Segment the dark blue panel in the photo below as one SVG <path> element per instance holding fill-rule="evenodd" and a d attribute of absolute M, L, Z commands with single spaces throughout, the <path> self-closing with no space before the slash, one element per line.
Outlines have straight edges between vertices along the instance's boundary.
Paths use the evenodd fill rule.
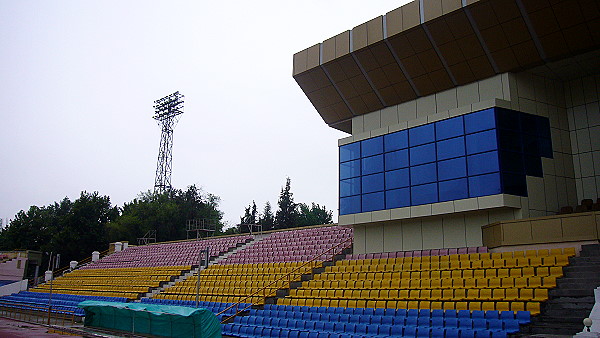
<path fill-rule="evenodd" d="M 385 171 L 384 170 L 384 163 L 383 159 L 384 159 L 383 155 L 377 155 L 372 157 L 364 158 L 362 160 L 362 175 L 366 175 L 381 172 Z"/>
<path fill-rule="evenodd" d="M 408 148 L 403 150 L 400 150 L 388 153 L 385 154 L 385 170 L 392 170 L 407 167 L 409 166 Z"/>
<path fill-rule="evenodd" d="M 458 178 L 467 176 L 467 172 L 466 157 L 460 157 L 458 158 L 438 162 L 438 180 L 442 181 L 445 180 Z"/>
<path fill-rule="evenodd" d="M 411 185 L 416 185 L 434 182 L 437 180 L 437 169 L 436 163 L 432 163 L 423 165 L 410 168 L 410 173 Z"/>
<path fill-rule="evenodd" d="M 435 140 L 435 134 L 434 123 L 428 124 L 412 128 L 409 129 L 409 143 L 411 147 L 427 143 L 434 142 Z"/>
<path fill-rule="evenodd" d="M 412 205 L 418 205 L 425 204 L 434 203 L 438 202 L 438 196 L 437 183 L 432 183 L 430 184 L 420 185 L 411 187 L 411 201 Z"/>
<path fill-rule="evenodd" d="M 394 133 L 388 134 L 384 136 L 384 146 L 385 152 L 388 152 L 396 150 L 403 149 L 408 147 L 408 130 L 403 130 Z"/>
<path fill-rule="evenodd" d="M 366 157 L 383 153 L 383 136 L 379 136 L 379 137 L 372 138 L 361 141 L 361 157 Z"/>
<path fill-rule="evenodd" d="M 468 175 L 470 176 L 483 174 L 487 173 L 496 172 L 500 170 L 499 159 L 498 152 L 494 151 L 492 152 L 482 153 L 480 154 L 468 156 L 467 159 Z"/>
<path fill-rule="evenodd" d="M 477 176 L 473 176 L 468 178 L 469 182 L 469 197 L 477 197 L 490 195 L 501 194 L 500 173 L 492 173 L 494 174 L 489 174 Z"/>
<path fill-rule="evenodd" d="M 351 143 L 346 145 L 340 146 L 339 149 L 340 162 L 343 162 L 360 158 L 360 142 L 354 142 L 356 143 Z"/>
<path fill-rule="evenodd" d="M 543 173 L 541 157 L 537 156 L 533 156 L 525 155 L 524 157 L 525 171 L 526 175 L 531 176 L 539 177 L 543 177 Z"/>
<path fill-rule="evenodd" d="M 553 158 L 553 154 L 552 143 L 551 139 L 541 138 L 537 141 L 539 141 L 540 153 L 538 154 L 542 157 L 549 158 Z"/>
<path fill-rule="evenodd" d="M 529 134 L 523 134 L 523 152 L 530 155 L 539 157 L 540 151 L 540 149 L 538 139 L 539 139 L 537 135 Z"/>
<path fill-rule="evenodd" d="M 468 187 L 468 183 L 467 178 L 463 178 L 459 179 L 440 182 L 438 182 L 439 190 L 439 202 L 462 199 L 469 197 Z"/>
<path fill-rule="evenodd" d="M 382 210 L 385 208 L 384 197 L 384 192 L 375 192 L 377 193 L 363 194 L 362 202 L 362 212 L 367 212 L 371 211 Z"/>
<path fill-rule="evenodd" d="M 495 123 L 494 109 L 490 108 L 485 110 L 464 115 L 465 127 L 465 132 L 468 134 L 485 130 L 495 128 L 496 124 Z"/>
<path fill-rule="evenodd" d="M 497 124 L 498 128 L 516 131 L 516 132 L 520 132 L 521 128 L 520 123 L 520 112 L 515 111 L 502 108 L 496 108 L 496 112 Z"/>
<path fill-rule="evenodd" d="M 504 172 L 509 172 L 520 173 L 524 174 L 524 163 L 523 156 L 521 153 L 505 151 L 500 152 L 500 156 L 501 170 Z"/>
<path fill-rule="evenodd" d="M 410 165 L 412 166 L 436 161 L 436 152 L 435 143 L 431 143 L 425 145 L 413 147 L 409 148 L 410 152 Z"/>
<path fill-rule="evenodd" d="M 545 138 L 550 139 L 551 137 L 550 123 L 548 118 L 538 116 L 536 122 L 537 133 L 540 138 Z"/>
<path fill-rule="evenodd" d="M 361 197 L 359 196 L 354 196 L 350 197 L 340 198 L 340 215 L 350 214 L 355 213 L 360 213 L 361 211 Z"/>
<path fill-rule="evenodd" d="M 357 195 L 361 193 L 361 178 L 359 177 L 355 177 L 357 178 L 353 178 L 345 180 L 341 180 L 340 183 L 340 197 L 344 197 L 353 195 Z"/>
<path fill-rule="evenodd" d="M 406 169 L 402 169 L 386 172 L 385 175 L 385 188 L 389 190 L 389 189 L 393 189 L 410 186 L 409 173 L 409 168 L 404 168 Z"/>
<path fill-rule="evenodd" d="M 520 113 L 521 121 L 521 127 L 522 132 L 526 133 L 530 133 L 537 134 L 537 116 L 529 114 L 524 113 Z"/>
<path fill-rule="evenodd" d="M 340 179 L 344 179 L 359 176 L 361 172 L 360 169 L 361 160 L 355 160 L 354 161 L 344 162 L 345 163 L 340 163 Z"/>
<path fill-rule="evenodd" d="M 437 142 L 437 157 L 438 161 L 461 156 L 465 156 L 465 137 L 459 137 L 455 138 L 449 139 Z"/>
<path fill-rule="evenodd" d="M 465 134 L 464 129 L 463 117 L 461 116 L 452 118 L 436 122 L 435 124 L 436 140 L 441 140 L 455 137 L 460 136 Z"/>
<path fill-rule="evenodd" d="M 522 134 L 520 132 L 516 132 L 505 130 L 498 130 L 498 145 L 500 149 L 505 150 L 521 152 L 523 148 Z"/>
<path fill-rule="evenodd" d="M 379 173 L 377 174 L 370 175 L 364 176 L 362 178 L 362 193 L 368 193 L 373 192 L 380 191 L 384 190 L 384 175 L 383 173 Z"/>
<path fill-rule="evenodd" d="M 410 206 L 410 188 L 404 188 L 391 190 L 386 191 L 386 208 L 388 209 L 404 207 Z"/>
<path fill-rule="evenodd" d="M 503 193 L 520 196 L 527 196 L 527 192 L 526 177 L 524 174 L 519 174 L 503 173 L 502 176 Z"/>
<path fill-rule="evenodd" d="M 489 131 L 478 132 L 480 133 L 471 134 L 466 136 L 466 150 L 468 155 L 497 149 L 497 145 L 496 130 L 487 130 Z"/>

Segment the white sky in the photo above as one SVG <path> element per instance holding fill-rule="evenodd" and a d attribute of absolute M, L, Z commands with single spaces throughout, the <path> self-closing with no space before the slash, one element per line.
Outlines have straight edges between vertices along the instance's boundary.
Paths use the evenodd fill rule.
<path fill-rule="evenodd" d="M 378 0 L 280 1 L 34 1 L 0 1 L 0 218 L 13 218 L 18 211 L 33 205 L 47 205 L 66 197 L 75 200 L 83 189 L 110 196 L 112 203 L 120 206 L 153 187 L 161 131 L 153 118 L 153 101 L 178 90 L 185 95 L 185 111 L 174 133 L 172 185 L 183 190 L 192 183 L 222 198 L 220 209 L 229 225 L 237 224 L 246 206 L 254 199 L 260 211 L 268 200 L 274 207 L 287 175 L 291 177 L 295 202 L 316 202 L 332 210 L 337 221 L 338 195 L 337 139 L 348 135 L 327 126 L 291 76 L 292 54 L 407 3 Z"/>

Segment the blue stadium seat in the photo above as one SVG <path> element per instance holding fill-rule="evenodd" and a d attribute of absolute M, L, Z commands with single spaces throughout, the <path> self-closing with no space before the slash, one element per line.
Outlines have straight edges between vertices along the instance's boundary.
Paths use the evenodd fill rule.
<path fill-rule="evenodd" d="M 278 338 L 283 336 L 282 333 L 282 329 L 280 328 L 272 328 L 270 333 L 270 337 L 276 337 Z"/>
<path fill-rule="evenodd" d="M 483 329 L 487 330 L 487 322 L 485 319 L 481 318 L 477 318 L 472 320 L 473 322 L 473 328 L 477 330 L 479 330 Z"/>
<path fill-rule="evenodd" d="M 409 309 L 407 312 L 407 316 L 410 317 L 418 317 L 419 311 L 418 309 Z"/>
<path fill-rule="evenodd" d="M 422 327 L 429 327 L 430 325 L 430 319 L 427 315 L 427 317 L 418 317 L 417 320 L 417 326 Z"/>
<path fill-rule="evenodd" d="M 490 319 L 499 319 L 500 317 L 500 311 L 490 310 L 486 311 L 485 312 L 485 318 L 489 320 Z M 512 313 L 512 311 L 502 311 L 504 312 L 508 312 Z"/>
<path fill-rule="evenodd" d="M 430 317 L 431 315 L 431 311 L 428 309 L 420 309 L 419 312 L 418 316 L 421 317 Z"/>
<path fill-rule="evenodd" d="M 339 322 L 335 322 L 333 326 L 333 331 L 336 332 L 341 333 L 345 332 L 345 323 Z"/>
<path fill-rule="evenodd" d="M 515 315 L 513 311 L 504 311 L 500 312 L 500 319 L 505 320 L 511 320 L 515 319 Z"/>
<path fill-rule="evenodd" d="M 340 314 L 339 321 L 342 322 L 346 323 L 349 322 L 350 316 L 351 315 L 345 314 Z"/>
<path fill-rule="evenodd" d="M 380 325 L 384 317 L 385 316 L 383 316 L 374 315 L 370 317 L 370 324 L 376 325 Z"/>
<path fill-rule="evenodd" d="M 447 318 L 457 318 L 457 311 L 455 310 L 445 310 L 444 313 L 444 317 Z"/>
<path fill-rule="evenodd" d="M 444 321 L 445 327 L 448 328 L 457 328 L 458 326 L 458 319 L 456 318 L 445 318 Z"/>
<path fill-rule="evenodd" d="M 440 327 L 436 327 L 438 328 L 432 328 L 431 331 L 431 337 L 434 338 L 445 338 L 445 329 Z"/>
<path fill-rule="evenodd" d="M 416 327 L 418 324 L 418 317 L 407 317 L 405 326 L 410 327 Z"/>
<path fill-rule="evenodd" d="M 368 325 L 364 324 L 357 324 L 355 328 L 355 333 L 360 334 L 365 334 L 367 333 L 367 329 Z"/>
<path fill-rule="evenodd" d="M 502 331 L 503 329 L 503 321 L 499 319 L 492 319 L 488 320 L 488 329 L 491 331 Z"/>
<path fill-rule="evenodd" d="M 396 316 L 396 309 L 390 308 L 386 308 L 384 312 L 384 315 L 387 316 Z"/>
<path fill-rule="evenodd" d="M 471 329 L 463 328 L 465 329 L 460 329 L 460 338 L 475 338 L 475 331 L 474 331 Z"/>
<path fill-rule="evenodd" d="M 330 332 L 334 330 L 334 323 L 332 322 L 325 322 L 324 327 L 325 328 L 321 331 L 325 331 Z"/>
<path fill-rule="evenodd" d="M 345 325 L 345 332 L 348 333 L 352 334 L 356 332 L 356 323 L 348 323 L 346 324 Z"/>
<path fill-rule="evenodd" d="M 442 328 L 445 326 L 444 319 L 443 317 L 432 317 L 431 324 L 432 327 L 437 328 Z"/>
<path fill-rule="evenodd" d="M 325 322 L 317 321 L 316 323 L 315 321 L 314 329 L 318 331 L 325 331 Z"/>
<path fill-rule="evenodd" d="M 445 331 L 445 337 L 448 338 L 459 338 L 459 336 L 460 332 L 458 328 L 446 328 Z"/>
<path fill-rule="evenodd" d="M 309 336 L 309 332 L 307 331 L 301 331 L 299 335 L 299 338 L 308 338 Z"/>
<path fill-rule="evenodd" d="M 429 338 L 430 334 L 430 330 L 432 330 L 428 327 L 418 327 L 417 330 L 417 337 L 422 337 Z"/>
<path fill-rule="evenodd" d="M 378 335 L 379 333 L 379 326 L 377 325 L 368 325 L 367 328 L 367 334 L 370 335 Z"/>
<path fill-rule="evenodd" d="M 529 324 L 531 321 L 531 315 L 529 311 L 517 311 L 516 318 L 519 322 L 521 324 Z"/>
<path fill-rule="evenodd" d="M 334 308 L 330 308 L 328 309 L 333 309 L 333 313 L 338 314 L 343 314 L 344 308 L 340 307 L 336 307 Z"/>
<path fill-rule="evenodd" d="M 397 309 L 396 312 L 396 317 L 407 317 L 408 315 L 408 311 L 405 309 Z"/>
<path fill-rule="evenodd" d="M 506 320 L 503 320 L 504 324 L 504 330 L 508 333 L 516 333 L 520 331 L 520 328 L 519 321 L 515 319 L 510 319 Z"/>
<path fill-rule="evenodd" d="M 381 308 L 376 308 L 375 310 L 374 308 L 373 314 L 377 316 L 381 316 L 385 315 L 385 309 Z"/>
<path fill-rule="evenodd" d="M 471 314 L 469 310 L 459 310 L 458 313 L 458 318 L 471 318 Z"/>
<path fill-rule="evenodd" d="M 476 330 L 475 331 L 475 336 L 478 338 L 490 338 L 491 333 L 492 332 L 486 329 L 478 329 Z"/>
<path fill-rule="evenodd" d="M 389 336 L 391 335 L 392 325 L 380 325 L 379 328 L 379 335 L 382 336 Z"/>
<path fill-rule="evenodd" d="M 472 329 L 473 327 L 473 321 L 469 318 L 464 318 L 464 317 L 458 319 L 458 327 L 462 329 Z"/>
<path fill-rule="evenodd" d="M 359 323 L 366 324 L 370 324 L 371 322 L 372 315 L 361 315 L 363 316 L 359 316 Z"/>
<path fill-rule="evenodd" d="M 403 332 L 403 336 L 410 337 L 414 337 L 417 335 L 417 331 L 415 326 L 405 326 Z"/>
<path fill-rule="evenodd" d="M 381 324 L 384 325 L 390 325 L 394 324 L 394 318 L 393 316 L 389 316 L 385 315 L 387 316 L 381 316 Z"/>
<path fill-rule="evenodd" d="M 474 310 L 473 312 L 472 310 L 471 317 L 473 319 L 481 319 L 485 318 L 485 311 L 478 310 Z"/>
<path fill-rule="evenodd" d="M 404 326 L 402 326 L 394 325 L 396 326 L 392 326 L 390 334 L 390 336 L 395 337 L 401 337 L 403 336 Z"/>
<path fill-rule="evenodd" d="M 444 317 L 444 310 L 439 309 L 435 309 L 431 311 L 431 317 Z"/>
<path fill-rule="evenodd" d="M 309 331 L 308 336 L 308 338 L 319 338 L 319 333 L 317 332 Z"/>
<path fill-rule="evenodd" d="M 349 322 L 353 323 L 357 323 L 359 322 L 361 317 L 358 315 L 350 315 Z"/>
<path fill-rule="evenodd" d="M 299 338 L 300 334 L 300 331 L 296 330 L 290 330 L 288 334 L 288 338 Z"/>
<path fill-rule="evenodd" d="M 491 334 L 491 338 L 506 338 L 508 336 L 506 332 L 504 331 L 492 331 Z"/>

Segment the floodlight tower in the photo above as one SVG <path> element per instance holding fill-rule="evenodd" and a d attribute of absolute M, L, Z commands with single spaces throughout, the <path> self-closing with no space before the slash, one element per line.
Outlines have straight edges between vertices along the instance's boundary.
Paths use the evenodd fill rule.
<path fill-rule="evenodd" d="M 155 180 L 154 193 L 163 193 L 171 189 L 172 156 L 173 130 L 183 112 L 183 100 L 184 96 L 177 91 L 158 100 L 154 101 L 155 114 L 153 117 L 161 127 L 161 135 Z"/>

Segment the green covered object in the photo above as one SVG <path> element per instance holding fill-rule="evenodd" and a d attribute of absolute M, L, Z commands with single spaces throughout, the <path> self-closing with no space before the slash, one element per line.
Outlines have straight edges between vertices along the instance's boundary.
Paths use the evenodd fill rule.
<path fill-rule="evenodd" d="M 204 338 L 221 337 L 221 324 L 217 317 L 210 311 L 206 309 L 164 305 L 139 303 L 126 303 L 95 301 L 84 301 L 77 305 L 85 310 L 85 318 L 84 325 L 88 326 L 111 329 L 134 333 L 168 337 L 200 337 Z"/>

